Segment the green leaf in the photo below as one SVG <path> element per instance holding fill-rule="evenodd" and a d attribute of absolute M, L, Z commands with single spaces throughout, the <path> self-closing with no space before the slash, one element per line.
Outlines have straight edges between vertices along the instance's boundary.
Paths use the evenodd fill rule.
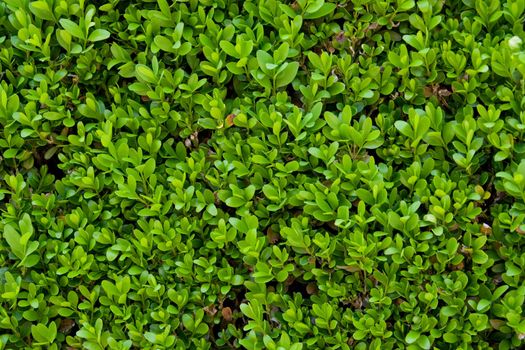
<path fill-rule="evenodd" d="M 261 313 L 259 302 L 255 299 L 246 304 L 241 304 L 240 307 L 241 310 L 244 315 L 253 320 L 258 320 Z"/>
<path fill-rule="evenodd" d="M 408 10 L 412 9 L 415 5 L 415 1 L 411 0 L 399 0 L 398 3 L 397 11 L 402 12 L 408 11 Z"/>
<path fill-rule="evenodd" d="M 53 343 L 56 337 L 57 333 L 57 326 L 55 322 L 51 322 L 48 328 L 47 339 L 50 344 Z"/>
<path fill-rule="evenodd" d="M 156 35 L 154 39 L 154 43 L 162 50 L 168 52 L 174 52 L 173 46 L 173 42 L 168 38 L 165 36 L 160 35 Z"/>
<path fill-rule="evenodd" d="M 45 344 L 51 344 L 55 340 L 57 332 L 57 328 L 56 323 L 52 322 L 48 328 L 43 324 L 39 323 L 31 326 L 31 333 L 34 338 L 38 343 Z"/>
<path fill-rule="evenodd" d="M 336 9 L 337 5 L 333 3 L 326 3 L 318 10 L 312 10 L 311 13 L 309 9 L 303 17 L 305 19 L 315 19 L 327 16 L 331 13 Z"/>
<path fill-rule="evenodd" d="M 262 50 L 258 50 L 256 54 L 258 65 L 264 73 L 268 74 L 271 70 L 267 69 L 267 65 L 272 64 L 273 64 L 273 57 L 269 54 L 266 52 Z"/>
<path fill-rule="evenodd" d="M 407 335 L 406 334 L 405 340 L 408 344 L 412 344 L 416 342 L 419 338 L 420 337 L 420 333 L 416 331 L 412 330 L 410 330 Z"/>
<path fill-rule="evenodd" d="M 374 96 L 374 92 L 372 90 L 368 89 L 366 90 L 364 90 L 359 93 L 359 97 L 364 98 L 372 98 Z"/>
<path fill-rule="evenodd" d="M 279 194 L 278 190 L 273 186 L 269 184 L 267 184 L 263 186 L 263 192 L 267 198 L 271 200 L 272 201 L 278 201 L 280 197 Z"/>
<path fill-rule="evenodd" d="M 188 314 L 184 314 L 182 317 L 182 322 L 185 328 L 192 332 L 194 331 L 195 324 L 194 320 L 192 316 Z"/>
<path fill-rule="evenodd" d="M 170 6 L 166 0 L 157 0 L 157 2 L 162 13 L 165 17 L 170 18 L 171 16 Z"/>
<path fill-rule="evenodd" d="M 450 306 L 446 306 L 442 308 L 441 309 L 441 314 L 447 317 L 449 317 L 453 316 L 457 313 L 457 309 L 454 307 Z"/>
<path fill-rule="evenodd" d="M 509 262 L 509 261 L 505 263 L 506 269 L 507 267 L 506 274 L 511 277 L 515 276 L 519 276 L 521 273 L 522 272 L 521 269 L 511 262 Z"/>
<path fill-rule="evenodd" d="M 417 343 L 421 348 L 426 350 L 430 349 L 431 345 L 429 338 L 426 335 L 422 335 L 418 337 Z"/>
<path fill-rule="evenodd" d="M 90 33 L 88 40 L 93 42 L 105 40 L 109 38 L 110 36 L 110 32 L 106 30 L 102 29 L 97 29 Z"/>
<path fill-rule="evenodd" d="M 276 51 L 275 49 L 273 56 L 275 65 L 276 64 L 280 64 L 285 61 L 288 56 L 289 52 L 289 44 L 286 42 L 282 43 Z"/>
<path fill-rule="evenodd" d="M 473 252 L 472 257 L 472 261 L 477 264 L 485 264 L 488 260 L 488 255 L 484 252 L 481 250 L 477 250 Z"/>
<path fill-rule="evenodd" d="M 414 13 L 409 16 L 409 21 L 412 26 L 419 30 L 423 32 L 426 32 L 427 28 L 423 19 L 417 14 Z"/>
<path fill-rule="evenodd" d="M 21 241 L 21 236 L 14 227 L 7 223 L 4 227 L 4 231 L 3 235 L 5 239 L 9 245 L 12 251 L 19 259 L 23 259 L 25 256 L 25 248 Z"/>
<path fill-rule="evenodd" d="M 72 21 L 68 19 L 62 18 L 59 22 L 66 31 L 73 36 L 80 39 L 86 39 L 85 34 L 82 30 L 79 25 Z"/>
<path fill-rule="evenodd" d="M 315 157 L 319 159 L 323 159 L 324 158 L 324 154 L 323 153 L 319 148 L 312 147 L 308 149 L 308 152 Z"/>
<path fill-rule="evenodd" d="M 228 41 L 222 40 L 219 44 L 219 45 L 228 55 L 233 57 L 236 58 L 240 58 L 240 56 L 238 52 L 236 51 L 235 47 L 232 43 Z"/>
<path fill-rule="evenodd" d="M 154 73 L 152 69 L 142 64 L 137 64 L 135 67 L 135 71 L 138 79 L 146 82 L 152 84 L 156 84 L 157 80 Z"/>
<path fill-rule="evenodd" d="M 233 196 L 226 199 L 225 203 L 230 207 L 237 208 L 242 206 L 246 203 L 244 199 L 237 197 Z"/>
<path fill-rule="evenodd" d="M 282 69 L 279 70 L 276 77 L 275 78 L 275 83 L 276 87 L 283 87 L 291 83 L 295 78 L 297 74 L 299 66 L 299 63 L 295 62 L 291 62 L 289 63 L 285 63 L 286 66 Z"/>
<path fill-rule="evenodd" d="M 29 8 L 32 13 L 37 17 L 44 20 L 55 21 L 55 17 L 52 10 L 49 5 L 46 1 L 35 1 L 30 3 L 29 4 Z"/>
<path fill-rule="evenodd" d="M 414 137 L 414 133 L 412 127 L 407 122 L 398 120 L 394 124 L 396 128 L 397 129 L 405 136 L 411 139 Z"/>
<path fill-rule="evenodd" d="M 207 334 L 209 330 L 209 326 L 205 323 L 200 323 L 195 332 L 198 335 L 202 335 L 200 336 Z"/>
<path fill-rule="evenodd" d="M 39 323 L 39 324 L 31 326 L 31 333 L 34 339 L 39 343 L 47 343 L 47 339 L 46 335 L 47 333 L 47 329 L 44 325 Z"/>
<path fill-rule="evenodd" d="M 451 333 L 446 333 L 443 335 L 443 339 L 448 343 L 456 343 L 459 339 L 455 334 Z"/>

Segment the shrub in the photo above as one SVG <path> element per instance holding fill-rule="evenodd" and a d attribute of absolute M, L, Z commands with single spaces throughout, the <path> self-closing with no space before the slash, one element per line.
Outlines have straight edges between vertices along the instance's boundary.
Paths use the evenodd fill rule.
<path fill-rule="evenodd" d="M 525 45 L 523 0 L 296 0 L 191 0 L 179 1 L 157 0 L 4 0 L 0 2 L 0 232 L 0 349 L 275 349 L 518 349 L 525 344 L 525 251 Z"/>

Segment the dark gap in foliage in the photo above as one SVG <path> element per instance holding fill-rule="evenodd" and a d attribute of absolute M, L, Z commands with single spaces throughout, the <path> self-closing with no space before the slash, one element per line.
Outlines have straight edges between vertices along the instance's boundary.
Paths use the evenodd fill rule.
<path fill-rule="evenodd" d="M 286 289 L 286 293 L 292 295 L 296 294 L 294 293 L 300 293 L 303 298 L 304 299 L 308 299 L 310 298 L 310 294 L 308 292 L 307 288 L 308 284 L 301 280 L 297 278 L 292 277 L 285 281 Z"/>
<path fill-rule="evenodd" d="M 237 310 L 239 306 L 245 299 L 246 290 L 244 286 L 240 286 L 242 287 L 237 287 L 231 291 L 234 292 L 235 298 L 227 298 L 223 300 L 222 307 L 224 308 L 228 307 L 232 309 L 233 311 Z"/>
<path fill-rule="evenodd" d="M 288 85 L 286 88 L 286 91 L 289 97 L 290 97 L 291 103 L 300 108 L 303 108 L 303 103 L 301 99 L 302 96 L 301 96 L 300 92 L 294 89 L 292 85 Z"/>
<path fill-rule="evenodd" d="M 80 329 L 78 324 L 78 320 L 77 320 L 70 318 L 63 318 L 59 320 L 59 323 L 58 332 L 62 333 L 67 336 L 76 334 L 76 332 Z"/>
<path fill-rule="evenodd" d="M 374 158 L 377 164 L 378 162 L 381 158 L 377 153 L 377 149 L 367 149 L 365 156 L 365 159 Z"/>
<path fill-rule="evenodd" d="M 345 23 L 349 22 L 348 21 L 348 19 L 342 16 L 333 21 L 333 23 L 334 23 L 338 25 L 341 31 L 344 31 L 345 29 Z M 329 39 L 331 39 L 330 37 Z"/>
<path fill-rule="evenodd" d="M 211 139 L 212 135 L 213 135 L 212 130 L 208 129 L 204 129 L 200 131 L 199 130 L 198 137 L 199 144 L 207 144 L 210 139 Z"/>
<path fill-rule="evenodd" d="M 226 96 L 225 101 L 228 101 L 233 100 L 238 97 L 238 94 L 235 89 L 234 83 L 234 79 L 232 78 L 226 85 Z"/>
<path fill-rule="evenodd" d="M 350 308 L 355 311 L 360 311 L 364 309 L 368 306 L 369 300 L 369 294 L 367 293 L 358 293 L 354 296 L 350 296 L 345 299 L 341 300 L 338 304 L 341 309 L 345 309 Z"/>
<path fill-rule="evenodd" d="M 243 285 L 238 287 L 232 288 L 231 292 L 232 298 L 227 298 L 222 301 L 221 306 L 221 313 L 223 317 L 223 323 L 229 323 L 233 322 L 237 328 L 241 328 L 245 326 L 245 322 L 244 322 L 242 317 L 240 317 L 233 319 L 232 316 L 240 312 L 240 305 L 246 302 L 246 294 L 247 290 Z M 219 330 L 224 328 L 220 327 Z M 221 326 L 217 325 L 214 327 Z"/>
<path fill-rule="evenodd" d="M 34 153 L 35 157 L 35 167 L 38 168 L 45 166 L 47 167 L 47 173 L 52 175 L 55 177 L 55 181 L 62 179 L 65 175 L 64 171 L 59 167 L 61 163 L 58 157 L 59 151 L 55 152 L 49 159 L 45 159 L 45 155 L 48 150 L 53 147 L 53 144 L 45 147 L 40 150 L 38 150 Z"/>

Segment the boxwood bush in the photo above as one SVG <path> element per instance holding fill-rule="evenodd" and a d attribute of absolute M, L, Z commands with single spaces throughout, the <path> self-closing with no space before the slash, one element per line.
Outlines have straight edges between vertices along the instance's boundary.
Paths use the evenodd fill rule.
<path fill-rule="evenodd" d="M 178 0 L 1 0 L 0 9 L 0 349 L 273 349 L 518 349 L 525 345 L 525 41 L 523 0 Z"/>

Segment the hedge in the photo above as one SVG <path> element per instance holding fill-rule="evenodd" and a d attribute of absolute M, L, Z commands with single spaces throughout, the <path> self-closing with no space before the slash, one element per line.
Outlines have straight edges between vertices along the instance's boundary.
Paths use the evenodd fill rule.
<path fill-rule="evenodd" d="M 517 349 L 525 346 L 525 34 L 525 0 L 244 0 L 1 0 L 0 11 L 0 349 L 273 349 Z"/>

